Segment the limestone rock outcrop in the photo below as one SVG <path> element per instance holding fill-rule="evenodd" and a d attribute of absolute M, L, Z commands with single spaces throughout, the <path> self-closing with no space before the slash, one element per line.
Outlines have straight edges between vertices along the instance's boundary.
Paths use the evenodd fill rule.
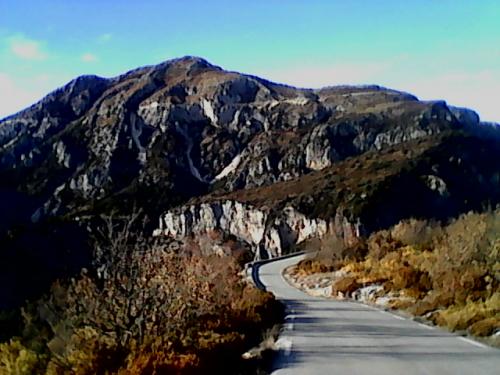
<path fill-rule="evenodd" d="M 296 245 L 313 236 L 322 237 L 329 229 L 329 222 L 316 218 L 309 218 L 297 211 L 292 207 L 286 207 L 276 215 L 270 211 L 235 201 L 226 200 L 222 202 L 203 203 L 198 205 L 184 206 L 167 212 L 160 217 L 159 229 L 155 230 L 154 235 L 159 236 L 163 235 L 174 238 L 183 238 L 189 236 L 198 236 L 208 232 L 216 230 L 236 237 L 251 245 L 258 257 L 269 258 L 282 255 L 288 252 Z"/>

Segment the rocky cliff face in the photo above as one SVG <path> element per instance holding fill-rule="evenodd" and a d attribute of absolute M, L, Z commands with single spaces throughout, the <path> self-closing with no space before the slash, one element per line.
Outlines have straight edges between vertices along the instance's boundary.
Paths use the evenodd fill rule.
<path fill-rule="evenodd" d="M 424 103 L 407 94 L 372 86 L 361 88 L 344 87 L 321 90 L 304 90 L 279 85 L 254 77 L 224 71 L 199 58 L 182 58 L 151 67 L 142 68 L 113 79 L 104 79 L 91 76 L 78 78 L 27 110 L 0 122 L 0 172 L 15 185 L 15 189 L 36 197 L 31 218 L 35 221 L 108 200 L 115 195 L 132 190 L 146 193 L 151 189 L 158 189 L 162 204 L 167 206 L 210 190 L 215 186 L 229 191 L 289 180 L 315 170 L 320 170 L 348 157 L 456 128 L 473 116 L 449 108 L 442 102 Z"/>
<path fill-rule="evenodd" d="M 250 244 L 257 257 L 271 257 L 287 253 L 308 238 L 320 237 L 329 232 L 334 233 L 348 245 L 353 244 L 359 236 L 393 225 L 403 218 L 422 217 L 444 220 L 471 209 L 480 209 L 487 196 L 490 203 L 500 202 L 500 171 L 495 160 L 500 156 L 500 144 L 494 140 L 486 141 L 473 137 L 456 134 L 407 142 L 379 151 L 371 151 L 289 181 L 224 193 L 215 192 L 193 200 L 190 204 L 175 208 L 162 214 L 155 235 L 179 239 L 189 237 L 198 237 L 215 230 L 232 235 Z"/>
<path fill-rule="evenodd" d="M 330 230 L 337 230 L 347 242 L 352 241 L 353 237 L 359 236 L 359 224 L 350 223 L 345 217 L 337 215 L 329 221 L 318 218 L 310 218 L 299 212 L 293 206 L 288 206 L 275 213 L 265 208 L 261 208 L 236 201 L 226 200 L 224 201 L 214 202 L 185 206 L 167 212 L 160 217 L 159 227 L 153 234 L 157 236 L 166 236 L 174 238 L 184 238 L 188 236 L 200 236 L 208 232 L 216 230 L 232 235 L 250 244 L 257 258 L 270 258 L 286 254 L 296 245 L 309 238 L 323 236 Z"/>
<path fill-rule="evenodd" d="M 273 83 L 257 77 L 226 71 L 199 58 L 185 57 L 153 66 L 140 68 L 111 79 L 89 76 L 77 78 L 24 111 L 0 121 L 0 237 L 6 239 L 11 254 L 36 254 L 36 245 L 24 240 L 26 233 L 58 220 L 73 223 L 114 211 L 127 213 L 134 207 L 141 207 L 155 221 L 162 216 L 155 234 L 181 238 L 216 229 L 245 241 L 261 256 L 275 256 L 287 251 L 306 238 L 335 230 L 348 241 L 359 232 L 408 215 L 420 214 L 418 207 L 402 203 L 413 198 L 397 188 L 410 190 L 426 201 L 418 201 L 429 213 L 441 204 L 449 214 L 480 206 L 485 201 L 495 204 L 498 197 L 498 165 L 493 165 L 500 140 L 495 124 L 484 130 L 475 111 L 447 106 L 445 102 L 422 102 L 412 95 L 376 86 L 340 86 L 317 90 L 301 89 Z M 367 205 L 384 207 L 389 201 L 406 209 L 366 209 Z M 460 180 L 471 182 L 473 189 L 462 191 L 455 186 Z M 406 183 L 398 185 L 405 173 L 410 173 L 413 189 Z M 386 164 L 371 163 L 388 154 Z M 446 142 L 450 135 L 459 135 L 453 143 Z M 478 156 L 483 151 L 488 153 L 490 161 Z M 394 201 L 380 191 L 391 191 Z M 454 163 L 442 160 L 441 153 Z M 446 144 L 446 153 L 439 151 Z M 467 141 L 472 136 L 477 143 Z"/>

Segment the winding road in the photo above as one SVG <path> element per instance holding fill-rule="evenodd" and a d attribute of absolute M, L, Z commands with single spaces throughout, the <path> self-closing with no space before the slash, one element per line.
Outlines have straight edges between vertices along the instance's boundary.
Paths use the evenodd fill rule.
<path fill-rule="evenodd" d="M 402 374 L 406 375 L 419 374 L 475 374 L 479 375 L 500 374 L 500 350 L 494 349 L 477 342 L 384 311 L 373 307 L 354 302 L 339 301 L 310 296 L 289 285 L 282 277 L 282 272 L 285 268 L 298 262 L 301 256 L 264 263 L 258 267 L 257 274 L 260 282 L 286 304 L 287 312 L 284 327 L 279 339 L 280 352 L 273 374 L 366 374 L 375 375 Z"/>

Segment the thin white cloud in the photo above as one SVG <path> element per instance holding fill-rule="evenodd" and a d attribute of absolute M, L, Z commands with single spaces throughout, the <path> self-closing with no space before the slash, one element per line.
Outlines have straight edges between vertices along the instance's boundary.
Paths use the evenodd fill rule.
<path fill-rule="evenodd" d="M 110 33 L 105 33 L 100 35 L 99 35 L 97 39 L 100 43 L 104 43 L 108 42 L 112 39 L 113 35 Z"/>
<path fill-rule="evenodd" d="M 376 83 L 377 77 L 390 69 L 391 64 L 380 62 L 374 62 L 372 63 L 342 63 L 338 64 L 313 66 L 306 64 L 303 66 L 299 66 L 283 69 L 258 72 L 257 74 L 274 81 L 300 87 L 317 88 L 334 85 L 345 84 L 359 84 Z"/>
<path fill-rule="evenodd" d="M 43 60 L 47 58 L 47 54 L 41 48 L 41 44 L 40 42 L 22 37 L 15 37 L 10 39 L 10 50 L 13 54 L 19 58 L 26 60 L 34 60 L 38 61 Z"/>
<path fill-rule="evenodd" d="M 33 78 L 34 85 L 29 89 L 23 87 L 12 77 L 6 73 L 0 72 L 0 96 L 3 100 L 0 100 L 0 118 L 2 118 L 15 113 L 27 107 L 43 97 L 49 91 L 51 86 L 46 75 L 37 76 Z"/>
<path fill-rule="evenodd" d="M 498 103 L 498 89 L 500 86 L 500 70 L 484 70 L 475 72 L 451 72 L 446 74 L 427 77 L 413 82 L 407 81 L 405 87 L 423 99 L 427 100 L 434 99 L 443 99 L 452 105 L 467 107 L 476 110 L 484 121 L 493 121 L 500 122 L 500 107 Z"/>
<path fill-rule="evenodd" d="M 500 85 L 500 69 L 487 69 L 472 71 L 449 71 L 444 73 L 440 68 L 434 69 L 430 67 L 423 69 L 412 63 L 411 59 L 402 58 L 388 62 L 368 62 L 340 63 L 329 65 L 317 65 L 307 64 L 290 68 L 254 72 L 255 74 L 274 81 L 301 87 L 319 88 L 332 85 L 347 84 L 377 84 L 411 93 L 423 100 L 445 100 L 451 105 L 467 107 L 477 111 L 483 121 L 493 121 L 500 122 L 500 106 L 498 100 L 498 89 Z"/>
<path fill-rule="evenodd" d="M 81 59 L 83 62 L 90 63 L 96 62 L 98 61 L 98 57 L 95 55 L 91 53 L 84 53 L 81 57 Z"/>

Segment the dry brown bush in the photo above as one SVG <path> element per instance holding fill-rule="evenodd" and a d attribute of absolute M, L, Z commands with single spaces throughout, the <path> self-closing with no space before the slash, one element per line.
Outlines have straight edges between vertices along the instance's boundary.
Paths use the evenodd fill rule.
<path fill-rule="evenodd" d="M 445 226 L 436 223 L 412 219 L 403 221 L 389 230 L 382 230 L 371 235 L 364 244 L 360 242 L 367 250 L 363 259 L 355 256 L 345 256 L 346 248 L 340 252 L 339 257 L 342 261 L 334 264 L 318 257 L 304 261 L 299 267 L 309 273 L 322 272 L 326 269 L 337 269 L 341 267 L 348 275 L 337 283 L 336 291 L 350 292 L 353 287 L 368 283 L 383 283 L 385 292 L 395 292 L 409 298 L 400 304 L 394 304 L 406 308 L 415 315 L 424 315 L 431 314 L 434 321 L 451 329 L 464 329 L 468 327 L 475 327 L 470 331 L 479 333 L 490 332 L 500 313 L 500 300 L 496 297 L 500 290 L 500 208 L 482 213 L 466 213 Z M 356 253 L 363 254 L 363 250 Z"/>
<path fill-rule="evenodd" d="M 424 220 L 410 219 L 408 220 L 403 220 L 392 228 L 390 232 L 393 239 L 400 242 L 405 245 L 425 247 L 429 246 L 434 238 L 438 237 L 441 232 L 441 226 L 437 223 Z"/>
<path fill-rule="evenodd" d="M 339 268 L 339 262 L 335 260 L 328 260 L 304 259 L 297 264 L 296 268 L 297 272 L 301 273 L 303 275 L 308 275 L 318 273 L 323 273 L 330 272 L 334 271 Z"/>
<path fill-rule="evenodd" d="M 482 337 L 487 336 L 494 334 L 496 330 L 500 330 L 500 317 L 498 316 L 484 319 L 477 322 L 473 324 L 469 327 L 469 332 L 473 335 Z"/>
<path fill-rule="evenodd" d="M 416 286 L 419 282 L 422 273 L 418 270 L 412 267 L 407 263 L 403 263 L 397 270 L 394 274 L 392 278 L 393 288 L 399 290 Z"/>
<path fill-rule="evenodd" d="M 464 330 L 484 320 L 488 320 L 488 322 L 483 323 L 483 326 L 476 326 L 477 331 L 481 327 L 484 331 L 487 327 L 495 322 L 499 322 L 500 316 L 500 292 L 497 292 L 485 300 L 469 301 L 463 305 L 459 304 L 452 305 L 445 309 L 439 310 L 432 315 L 432 320 L 436 323 L 447 327 L 452 330 Z"/>
<path fill-rule="evenodd" d="M 498 271 L 499 266 L 500 210 L 480 214 L 470 213 L 461 216 L 446 227 L 440 228 L 431 223 L 427 229 L 423 221 L 411 220 L 400 223 L 389 231 L 380 231 L 369 238 L 369 258 L 380 259 L 377 272 L 387 276 L 386 290 L 398 290 L 409 288 L 421 290 L 423 299 L 415 304 L 412 311 L 420 315 L 432 311 L 454 305 L 465 305 L 467 301 L 488 298 L 499 287 Z"/>
<path fill-rule="evenodd" d="M 390 231 L 383 230 L 373 234 L 369 237 L 367 241 L 368 247 L 368 252 L 369 256 L 375 259 L 379 260 L 385 257 L 389 253 L 397 250 L 401 245 L 401 243 L 393 238 Z"/>
<path fill-rule="evenodd" d="M 232 371 L 240 364 L 240 355 L 259 340 L 260 333 L 275 324 L 281 313 L 281 307 L 271 294 L 259 291 L 242 280 L 239 275 L 240 267 L 232 256 L 185 256 L 172 253 L 140 237 L 134 237 L 127 226 L 118 228 L 108 223 L 106 235 L 109 240 L 98 248 L 96 272 L 83 270 L 80 276 L 69 281 L 55 282 L 49 295 L 24 311 L 25 325 L 23 337 L 0 351 L 0 374 L 4 368 L 2 364 L 11 353 L 35 353 L 26 356 L 25 364 L 43 369 L 40 373 L 52 374 L 147 373 L 190 373 Z M 16 349 L 17 342 L 27 349 Z"/>
<path fill-rule="evenodd" d="M 329 232 L 323 236 L 319 238 L 314 238 L 307 241 L 304 246 L 304 250 L 309 253 L 314 254 L 314 258 L 318 260 L 338 260 L 342 258 L 342 253 L 346 247 L 344 243 L 343 239 L 336 234 L 331 232 Z"/>
<path fill-rule="evenodd" d="M 341 293 L 345 296 L 349 296 L 356 290 L 362 286 L 354 277 L 346 277 L 341 279 L 334 282 L 332 286 L 332 295 L 336 296 L 340 293 Z"/>
<path fill-rule="evenodd" d="M 330 232 L 320 238 L 313 238 L 306 241 L 302 248 L 308 253 L 307 258 L 299 263 L 296 269 L 305 275 L 309 274 L 318 273 L 331 272 L 337 270 L 343 266 L 346 262 L 355 260 L 360 261 L 366 256 L 368 249 L 366 241 L 360 239 L 348 247 L 342 238 L 334 233 Z"/>

